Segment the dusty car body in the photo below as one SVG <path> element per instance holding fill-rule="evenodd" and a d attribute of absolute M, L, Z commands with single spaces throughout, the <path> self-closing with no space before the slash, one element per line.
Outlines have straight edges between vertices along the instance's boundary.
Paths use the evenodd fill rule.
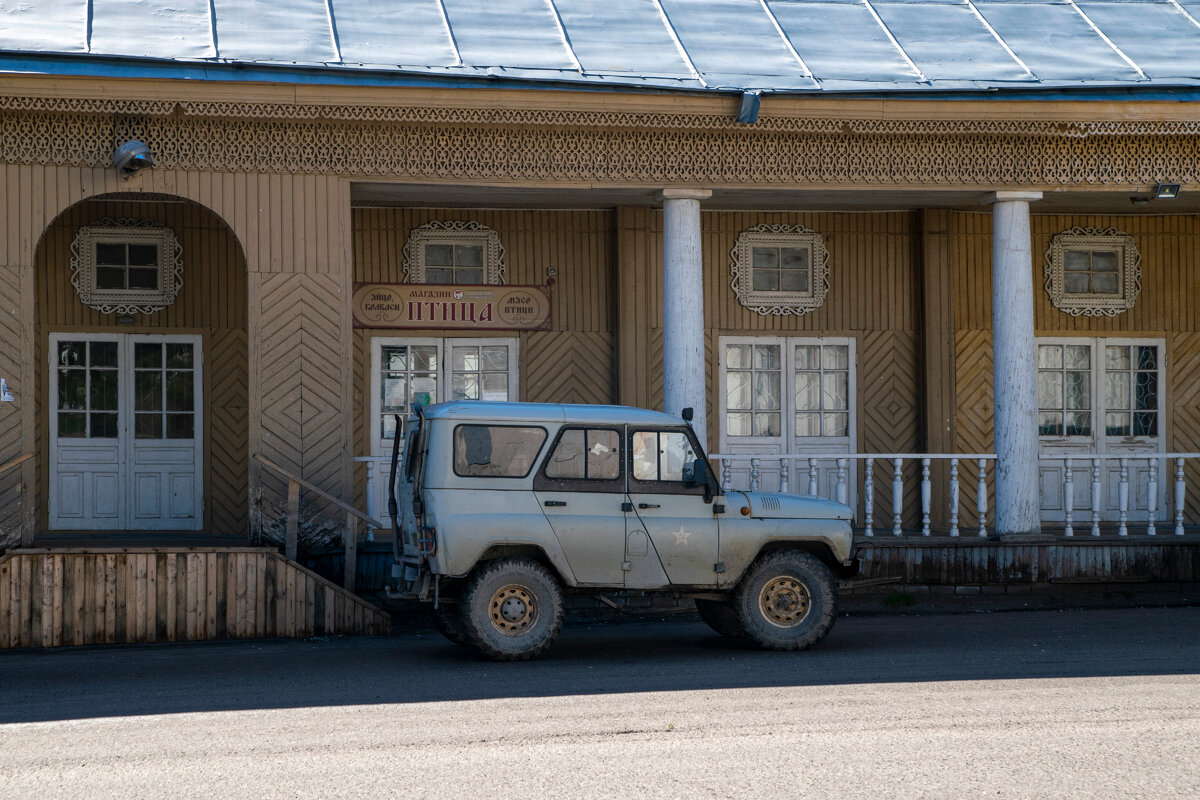
<path fill-rule="evenodd" d="M 420 408 L 408 426 L 404 461 L 395 467 L 396 577 L 400 594 L 433 603 L 439 627 L 451 640 L 473 644 L 495 659 L 529 658 L 546 649 L 561 625 L 563 592 L 659 591 L 694 597 L 703 617 L 721 633 L 746 636 L 764 646 L 800 650 L 827 634 L 836 610 L 836 574 L 851 574 L 855 564 L 849 508 L 824 499 L 758 492 L 723 493 L 686 419 L 631 407 L 463 401 Z M 775 575 L 752 597 L 741 597 L 764 570 Z"/>

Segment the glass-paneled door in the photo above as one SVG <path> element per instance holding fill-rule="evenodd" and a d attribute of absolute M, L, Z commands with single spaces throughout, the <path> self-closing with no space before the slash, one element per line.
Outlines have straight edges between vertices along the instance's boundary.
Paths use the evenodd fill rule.
<path fill-rule="evenodd" d="M 1078 455 L 1072 463 L 1074 521 L 1078 524 L 1089 518 L 1091 505 L 1091 462 L 1081 457 L 1092 454 L 1111 455 L 1102 463 L 1103 519 L 1115 519 L 1119 513 L 1120 456 L 1131 457 L 1165 451 L 1164 420 L 1165 399 L 1164 374 L 1164 341 L 1106 338 L 1038 339 L 1037 349 L 1038 419 L 1040 450 L 1043 456 Z M 1043 520 L 1062 521 L 1065 517 L 1065 462 L 1056 458 L 1039 461 L 1040 500 Z M 1149 468 L 1145 461 L 1130 463 L 1130 520 L 1145 520 L 1147 516 Z M 1168 481 L 1160 462 L 1157 510 L 1165 518 L 1165 491 Z"/>
<path fill-rule="evenodd" d="M 403 427 L 414 401 L 426 404 L 456 400 L 506 401 L 518 399 L 518 340 L 514 338 L 401 338 L 377 337 L 372 339 L 371 439 L 373 456 L 390 456 L 397 433 L 395 415 L 402 416 L 399 436 L 403 439 Z M 381 515 L 386 507 L 386 490 L 389 465 L 382 465 L 376 472 L 374 508 Z"/>
<path fill-rule="evenodd" d="M 720 453 L 731 455 L 745 454 L 763 456 L 760 467 L 760 488 L 775 492 L 780 486 L 779 455 L 837 455 L 855 452 L 855 352 L 853 339 L 821 337 L 728 337 L 720 338 Z M 832 498 L 836 495 L 836 460 L 823 458 L 818 463 L 818 494 Z M 806 493 L 809 485 L 808 461 L 789 461 L 788 490 L 794 493 Z M 732 485 L 736 488 L 748 488 L 750 479 L 747 461 L 739 460 L 732 470 Z M 855 481 L 852 469 L 848 476 L 848 500 L 853 503 Z"/>
<path fill-rule="evenodd" d="M 199 530 L 203 523 L 203 464 L 201 338 L 196 336 L 113 334 L 52 334 L 50 338 L 50 396 L 53 406 L 50 428 L 49 528 L 59 530 Z"/>

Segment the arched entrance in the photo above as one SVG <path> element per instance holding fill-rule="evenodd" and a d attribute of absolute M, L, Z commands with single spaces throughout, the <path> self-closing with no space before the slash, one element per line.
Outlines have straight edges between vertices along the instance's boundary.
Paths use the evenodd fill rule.
<path fill-rule="evenodd" d="M 74 204 L 45 230 L 35 252 L 38 453 L 36 531 L 199 531 L 240 537 L 247 532 L 247 299 L 245 255 L 235 235 L 218 215 L 194 201 L 163 194 L 123 193 L 99 196 Z"/>

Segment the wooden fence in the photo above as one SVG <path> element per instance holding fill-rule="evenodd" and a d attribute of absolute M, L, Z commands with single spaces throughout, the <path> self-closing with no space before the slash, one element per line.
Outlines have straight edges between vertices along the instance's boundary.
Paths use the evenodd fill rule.
<path fill-rule="evenodd" d="M 14 550 L 0 557 L 0 648 L 41 647 L 89 644 L 340 635 L 387 634 L 391 618 L 381 610 L 268 548 L 145 548 Z"/>

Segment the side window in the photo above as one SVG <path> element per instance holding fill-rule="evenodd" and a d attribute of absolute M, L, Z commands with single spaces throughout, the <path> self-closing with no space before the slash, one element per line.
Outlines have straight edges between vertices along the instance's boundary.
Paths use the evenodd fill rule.
<path fill-rule="evenodd" d="M 459 425 L 454 430 L 454 474 L 464 477 L 493 477 L 518 478 L 527 476 L 546 438 L 546 431 L 539 427 L 526 427 L 471 425 Z"/>
<path fill-rule="evenodd" d="M 687 435 L 681 431 L 639 431 L 632 434 L 632 446 L 633 478 L 638 481 L 683 483 L 685 468 L 690 470 L 693 460 L 698 457 Z"/>
<path fill-rule="evenodd" d="M 547 457 L 541 470 L 535 479 L 535 490 L 620 492 L 624 490 L 621 468 L 621 435 L 616 429 L 599 429 L 569 428 L 562 431 Z"/>

